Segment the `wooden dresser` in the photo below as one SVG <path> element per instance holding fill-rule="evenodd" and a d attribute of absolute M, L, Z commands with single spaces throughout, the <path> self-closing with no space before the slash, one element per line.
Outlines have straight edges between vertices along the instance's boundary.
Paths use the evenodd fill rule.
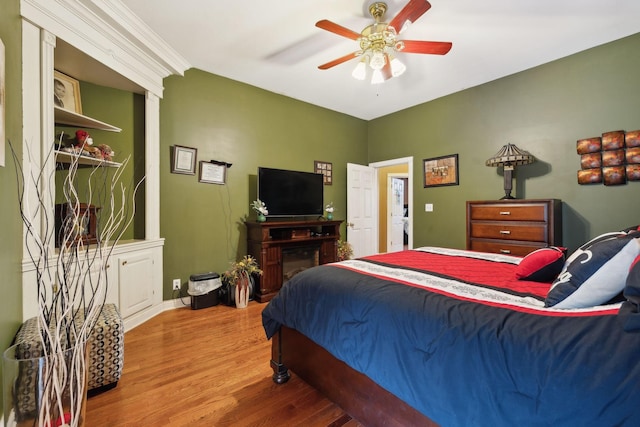
<path fill-rule="evenodd" d="M 530 200 L 511 199 L 494 201 L 467 201 L 467 249 L 477 251 L 507 254 L 518 256 L 523 256 L 537 249 L 551 245 L 556 246 L 562 246 L 562 202 L 556 199 Z"/>

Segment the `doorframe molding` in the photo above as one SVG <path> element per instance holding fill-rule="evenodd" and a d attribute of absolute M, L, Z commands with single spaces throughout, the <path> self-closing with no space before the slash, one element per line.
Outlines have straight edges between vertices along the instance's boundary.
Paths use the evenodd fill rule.
<path fill-rule="evenodd" d="M 386 234 L 386 248 L 388 253 L 390 250 L 391 239 L 393 228 L 393 221 L 390 221 L 391 215 L 389 215 L 393 206 L 392 200 L 393 196 L 391 193 L 392 187 L 392 179 L 407 179 L 407 186 L 403 190 L 403 198 L 405 193 L 407 196 L 407 202 L 408 200 L 408 180 L 409 174 L 404 172 L 402 173 L 391 173 L 387 174 L 387 192 L 386 190 L 387 198 L 386 203 L 387 209 Z M 410 216 L 411 215 L 407 215 L 407 224 Z M 402 246 L 404 247 L 404 237 Z M 404 234 L 404 227 L 403 229 L 403 236 Z"/>
<path fill-rule="evenodd" d="M 408 168 L 408 190 L 408 207 L 410 214 L 409 213 L 408 230 L 408 249 L 413 249 L 413 190 L 414 186 L 413 182 L 414 170 L 413 166 L 414 160 L 413 156 L 406 157 L 386 160 L 377 162 L 369 163 L 368 166 L 377 169 L 375 170 L 385 167 L 406 164 Z M 378 193 L 379 195 L 379 188 Z"/>

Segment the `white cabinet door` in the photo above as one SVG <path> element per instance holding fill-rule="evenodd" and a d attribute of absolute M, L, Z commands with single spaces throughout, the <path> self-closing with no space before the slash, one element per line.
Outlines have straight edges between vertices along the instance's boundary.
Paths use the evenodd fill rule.
<path fill-rule="evenodd" d="M 154 280 L 153 257 L 151 252 L 146 251 L 128 255 L 122 255 L 118 257 L 118 277 L 120 296 L 120 309 L 122 317 L 125 318 L 137 312 L 153 305 L 153 286 Z"/>

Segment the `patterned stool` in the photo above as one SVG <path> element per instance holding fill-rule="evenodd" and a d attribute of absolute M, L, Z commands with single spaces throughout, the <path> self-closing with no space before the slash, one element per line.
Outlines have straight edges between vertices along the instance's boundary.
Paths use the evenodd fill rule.
<path fill-rule="evenodd" d="M 87 362 L 89 366 L 88 375 L 88 388 L 89 396 L 114 388 L 121 376 L 124 362 L 124 325 L 119 312 L 115 304 L 105 304 L 102 309 L 87 345 Z"/>
<path fill-rule="evenodd" d="M 115 304 L 104 304 L 87 344 L 88 384 L 88 395 L 91 396 L 115 387 L 122 374 L 124 359 L 124 327 L 122 319 Z M 21 344 L 20 350 L 22 358 L 34 358 L 43 356 L 42 351 L 36 317 L 25 320 L 14 340 L 15 344 Z M 84 317 L 82 314 L 75 322 L 82 322 Z"/>

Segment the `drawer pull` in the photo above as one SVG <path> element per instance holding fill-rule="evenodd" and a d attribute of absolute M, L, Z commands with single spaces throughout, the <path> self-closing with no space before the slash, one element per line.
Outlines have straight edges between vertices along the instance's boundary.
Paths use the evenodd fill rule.
<path fill-rule="evenodd" d="M 510 235 L 511 232 L 508 230 L 500 230 L 499 233 L 503 235 Z"/>
<path fill-rule="evenodd" d="M 510 250 L 506 249 L 500 249 L 499 252 L 503 254 L 510 254 L 511 252 Z"/>
<path fill-rule="evenodd" d="M 500 211 L 499 214 L 502 215 L 510 215 L 510 211 Z"/>

